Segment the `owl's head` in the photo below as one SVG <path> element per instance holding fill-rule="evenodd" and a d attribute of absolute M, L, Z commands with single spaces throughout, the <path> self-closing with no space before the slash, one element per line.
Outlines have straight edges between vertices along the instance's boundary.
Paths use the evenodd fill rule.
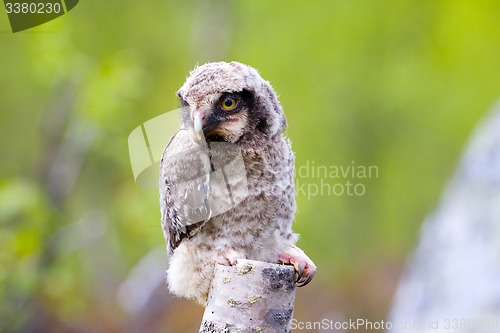
<path fill-rule="evenodd" d="M 206 64 L 195 68 L 177 93 L 183 107 L 183 122 L 185 127 L 193 128 L 199 135 L 203 133 L 207 141 L 222 141 L 235 143 L 243 138 L 255 135 L 270 136 L 280 133 L 286 128 L 286 120 L 276 94 L 268 81 L 264 80 L 255 69 L 237 62 L 216 62 Z"/>

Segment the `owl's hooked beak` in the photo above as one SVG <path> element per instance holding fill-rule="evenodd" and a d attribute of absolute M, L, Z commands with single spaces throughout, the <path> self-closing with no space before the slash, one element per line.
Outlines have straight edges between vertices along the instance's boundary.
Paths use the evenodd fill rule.
<path fill-rule="evenodd" d="M 210 110 L 202 110 L 198 109 L 191 112 L 191 117 L 193 121 L 193 125 L 195 136 L 196 141 L 201 141 L 212 140 L 218 141 L 222 138 L 218 132 L 220 127 L 221 121 L 218 117 L 214 116 Z"/>
<path fill-rule="evenodd" d="M 203 134 L 203 128 L 202 117 L 201 112 L 196 112 L 196 110 L 193 114 L 193 120 L 195 135 L 197 140 L 201 140 L 201 138 Z"/>

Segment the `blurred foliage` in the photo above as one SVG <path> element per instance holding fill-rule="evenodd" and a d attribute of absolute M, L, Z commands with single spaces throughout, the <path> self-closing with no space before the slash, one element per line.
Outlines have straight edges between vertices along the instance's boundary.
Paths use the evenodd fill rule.
<path fill-rule="evenodd" d="M 392 1 L 206 1 L 155 1 L 149 2 L 84 0 L 66 16 L 31 30 L 14 34 L 10 33 L 6 14 L 0 14 L 0 139 L 2 143 L 0 154 L 0 331 L 79 332 L 186 332 L 196 330 L 203 310 L 183 300 L 171 299 L 155 311 L 146 309 L 150 316 L 147 324 L 128 314 L 119 298 L 120 287 L 150 251 L 164 246 L 156 191 L 141 189 L 134 182 L 128 157 L 127 136 L 140 123 L 179 106 L 174 94 L 194 65 L 216 60 L 236 60 L 254 66 L 276 89 L 288 118 L 288 132 L 297 156 L 296 167 L 311 164 L 329 166 L 377 166 L 378 178 L 350 179 L 367 187 L 364 196 L 299 195 L 295 230 L 303 235 L 299 243 L 320 267 L 315 282 L 298 293 L 295 316 L 302 320 L 315 320 L 339 313 L 346 317 L 383 319 L 405 259 L 415 242 L 419 225 L 436 204 L 443 187 L 454 168 L 470 132 L 499 95 L 500 79 L 500 3 L 494 0 Z M 167 263 L 166 251 L 158 267 L 148 273 L 162 275 Z M 304 184 L 321 184 L 321 178 L 297 178 Z M 330 185 L 347 179 L 327 179 Z"/>

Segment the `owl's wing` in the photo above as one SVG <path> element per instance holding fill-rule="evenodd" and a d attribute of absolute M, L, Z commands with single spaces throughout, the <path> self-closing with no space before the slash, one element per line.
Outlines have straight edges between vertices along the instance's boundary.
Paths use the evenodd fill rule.
<path fill-rule="evenodd" d="M 179 245 L 183 239 L 193 237 L 209 219 L 211 214 L 208 202 L 208 192 L 210 169 L 210 160 L 206 148 L 197 145 L 190 139 L 188 130 L 180 129 L 173 136 L 163 152 L 160 164 L 160 182 L 159 187 L 160 193 L 161 223 L 167 243 L 169 253 L 173 252 Z"/>

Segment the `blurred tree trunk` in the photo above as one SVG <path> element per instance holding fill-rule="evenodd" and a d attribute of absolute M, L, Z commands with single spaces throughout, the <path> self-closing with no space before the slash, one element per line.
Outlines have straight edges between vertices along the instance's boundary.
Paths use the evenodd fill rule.
<path fill-rule="evenodd" d="M 419 244 L 402 278 L 389 319 L 393 324 L 392 332 L 500 332 L 500 102 L 475 132 L 456 172 L 448 186 L 436 211 L 427 218 L 422 227 Z"/>
<path fill-rule="evenodd" d="M 20 332 L 33 332 L 42 330 L 51 325 L 51 316 L 44 305 L 39 301 L 39 297 L 42 292 L 44 280 L 48 273 L 57 263 L 57 258 L 65 253 L 60 248 L 66 223 L 61 217 L 61 213 L 65 208 L 66 201 L 73 192 L 76 183 L 80 176 L 82 166 L 94 137 L 94 132 L 92 126 L 75 116 L 74 109 L 77 94 L 81 84 L 81 79 L 78 76 L 62 79 L 53 88 L 52 95 L 47 104 L 41 118 L 40 160 L 38 172 L 40 187 L 46 195 L 51 208 L 51 216 L 45 226 L 45 231 L 36 271 L 39 278 L 31 287 L 30 292 L 19 295 L 25 317 L 21 324 Z M 73 243 L 77 248 L 77 244 L 87 240 L 85 236 L 79 233 Z M 3 327 L 0 322 L 0 331 L 10 331 L 10 327 Z"/>

